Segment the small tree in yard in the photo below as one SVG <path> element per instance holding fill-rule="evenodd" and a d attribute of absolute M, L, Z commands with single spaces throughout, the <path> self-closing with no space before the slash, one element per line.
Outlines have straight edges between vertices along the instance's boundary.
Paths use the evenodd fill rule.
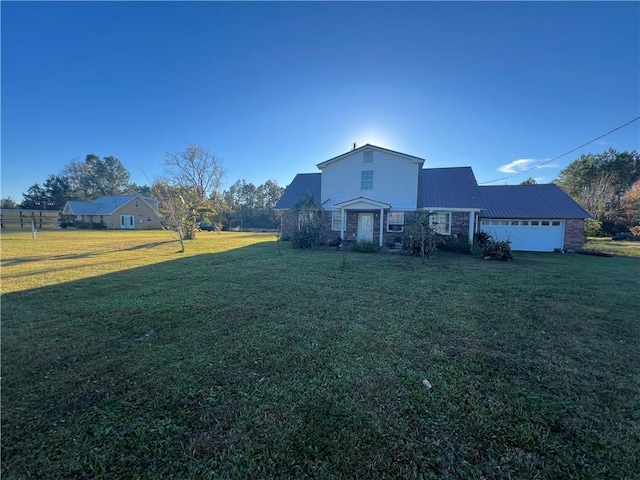
<path fill-rule="evenodd" d="M 171 228 L 167 222 L 167 228 L 180 232 L 182 248 L 184 248 L 183 240 L 195 239 L 200 212 L 215 214 L 215 209 L 220 207 L 220 187 L 225 174 L 222 160 L 203 148 L 195 145 L 189 145 L 185 151 L 165 155 L 166 172 L 164 177 L 157 180 L 154 186 L 154 193 L 161 202 L 166 216 L 166 222 L 170 220 Z"/>
<path fill-rule="evenodd" d="M 184 253 L 185 249 L 184 238 L 192 229 L 191 219 L 193 218 L 193 212 L 185 200 L 184 196 L 179 187 L 173 187 L 165 183 L 160 182 L 156 182 L 152 188 L 153 195 L 159 200 L 160 207 L 159 212 L 161 216 L 163 224 L 166 229 L 175 233 L 180 243 L 180 249 L 179 253 Z"/>
<path fill-rule="evenodd" d="M 299 221 L 298 229 L 294 233 L 292 237 L 292 246 L 295 248 L 313 248 L 321 245 L 321 227 L 319 213 L 323 210 L 322 205 L 316 203 L 313 195 L 309 193 L 305 193 L 302 199 L 293 207 L 292 212 L 298 215 Z"/>
<path fill-rule="evenodd" d="M 428 257 L 435 250 L 439 240 L 438 235 L 429 223 L 430 214 L 422 213 L 409 221 L 405 227 L 404 234 L 402 238 L 402 248 L 403 252 L 423 258 Z"/>

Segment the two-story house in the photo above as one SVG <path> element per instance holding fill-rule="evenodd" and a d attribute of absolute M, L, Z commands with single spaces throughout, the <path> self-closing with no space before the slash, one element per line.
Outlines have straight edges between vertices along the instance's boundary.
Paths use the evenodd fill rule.
<path fill-rule="evenodd" d="M 346 240 L 371 241 L 381 246 L 394 241 L 403 233 L 405 223 L 419 212 L 429 212 L 430 225 L 442 236 L 466 236 L 471 243 L 475 234 L 480 228 L 498 237 L 511 239 L 513 248 L 520 250 L 552 251 L 556 249 L 577 249 L 582 245 L 584 230 L 584 219 L 590 215 L 560 189 L 553 184 L 485 187 L 478 186 L 471 167 L 436 168 L 424 168 L 424 159 L 368 144 L 318 164 L 319 173 L 297 174 L 275 207 L 282 212 L 282 231 L 284 235 L 292 235 L 304 220 L 303 213 L 296 207 L 305 198 L 312 198 L 319 208 L 324 238 L 329 241 L 339 238 Z"/>

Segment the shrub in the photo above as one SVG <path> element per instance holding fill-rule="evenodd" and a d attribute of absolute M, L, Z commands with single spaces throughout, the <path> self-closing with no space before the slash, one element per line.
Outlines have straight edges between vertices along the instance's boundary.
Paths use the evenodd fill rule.
<path fill-rule="evenodd" d="M 511 251 L 511 240 L 495 240 L 491 235 L 486 232 L 480 231 L 476 236 L 476 244 L 484 257 L 488 257 L 502 261 L 507 261 L 514 260 Z"/>
<path fill-rule="evenodd" d="M 321 245 L 321 230 L 320 226 L 313 222 L 309 222 L 301 225 L 299 229 L 292 235 L 292 245 L 294 248 L 309 249 L 317 247 Z"/>
<path fill-rule="evenodd" d="M 102 222 L 98 223 L 92 223 L 91 226 L 92 229 L 99 230 L 105 229 L 108 227 Z"/>
<path fill-rule="evenodd" d="M 73 225 L 72 222 L 67 221 L 63 221 L 59 223 L 60 228 L 65 229 Z"/>
<path fill-rule="evenodd" d="M 405 230 L 402 239 L 402 251 L 410 255 L 421 256 L 429 256 L 435 250 L 439 240 L 439 236 L 429 225 L 429 215 L 423 213 L 410 220 L 405 226 Z"/>
<path fill-rule="evenodd" d="M 351 252 L 369 253 L 373 253 L 378 250 L 378 246 L 373 243 L 374 242 L 368 241 L 357 241 L 351 245 Z"/>
<path fill-rule="evenodd" d="M 441 250 L 467 254 L 471 252 L 471 248 L 469 244 L 468 235 L 457 235 L 453 236 L 444 238 L 437 244 L 437 248 Z"/>
<path fill-rule="evenodd" d="M 89 229 L 91 228 L 91 224 L 87 222 L 80 222 L 76 223 L 76 228 L 79 229 Z"/>
<path fill-rule="evenodd" d="M 585 222 L 585 235 L 588 237 L 595 237 L 604 236 L 604 232 L 602 226 L 602 222 L 594 219 L 587 219 Z"/>

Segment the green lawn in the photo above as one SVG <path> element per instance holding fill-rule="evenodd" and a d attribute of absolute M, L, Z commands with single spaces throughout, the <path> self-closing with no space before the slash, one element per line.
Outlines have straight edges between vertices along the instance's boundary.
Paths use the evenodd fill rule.
<path fill-rule="evenodd" d="M 640 257 L 640 242 L 627 240 L 623 241 L 614 241 L 609 238 L 589 237 L 583 246 L 583 250 L 592 251 L 610 254 Z"/>
<path fill-rule="evenodd" d="M 640 437 L 640 387 L 638 303 L 640 261 L 634 258 L 522 253 L 511 263 L 491 262 L 468 256 L 440 253 L 428 261 L 397 255 L 291 250 L 285 242 L 279 250 L 272 235 L 202 232 L 182 256 L 167 232 L 58 232 L 39 232 L 36 241 L 27 232 L 2 234 L 2 477 L 7 478 L 290 478 L 611 479 L 637 478 Z M 434 386 L 429 391 L 421 384 L 425 378 Z"/>

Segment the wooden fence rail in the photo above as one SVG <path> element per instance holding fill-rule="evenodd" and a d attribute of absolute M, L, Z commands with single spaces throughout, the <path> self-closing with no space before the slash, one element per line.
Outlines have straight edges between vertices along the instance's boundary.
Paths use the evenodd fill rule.
<path fill-rule="evenodd" d="M 12 228 L 31 229 L 33 223 L 37 229 L 57 228 L 60 220 L 60 211 L 48 210 L 33 210 L 11 209 L 0 209 L 0 226 L 3 228 Z"/>

